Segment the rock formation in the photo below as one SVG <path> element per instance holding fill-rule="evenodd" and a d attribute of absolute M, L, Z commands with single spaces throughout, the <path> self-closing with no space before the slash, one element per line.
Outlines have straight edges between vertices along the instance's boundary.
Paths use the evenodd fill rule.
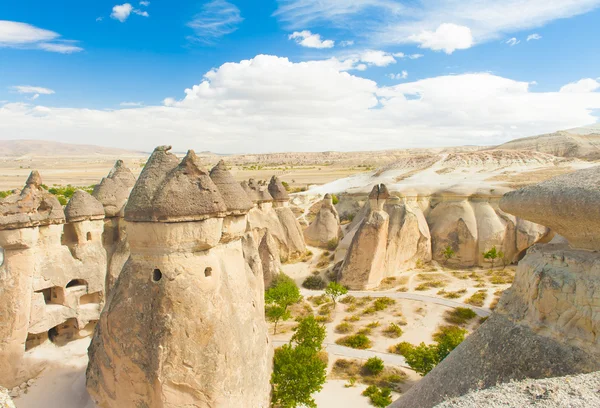
<path fill-rule="evenodd" d="M 127 239 L 125 222 L 123 218 L 123 210 L 132 189 L 136 181 L 135 177 L 131 171 L 125 166 L 122 160 L 118 160 L 110 172 L 107 177 L 103 178 L 100 183 L 96 185 L 92 194 L 97 200 L 101 202 L 104 208 L 105 215 L 103 239 L 103 244 L 107 254 L 107 269 L 105 285 L 106 295 L 108 296 L 122 268 L 129 256 L 129 245 Z"/>
<path fill-rule="evenodd" d="M 0 248 L 4 258 L 0 266 L 0 382 L 4 386 L 11 388 L 34 376 L 44 368 L 32 354 L 36 348 L 50 342 L 59 345 L 90 334 L 100 314 L 104 301 L 104 279 L 106 272 L 106 254 L 102 246 L 102 238 L 104 211 L 102 205 L 90 195 L 82 191 L 76 191 L 63 213 L 63 208 L 55 197 L 43 189 L 40 175 L 34 170 L 27 181 L 25 188 L 17 195 L 12 195 L 0 201 Z"/>
<path fill-rule="evenodd" d="M 248 183 L 242 182 L 242 187 L 253 200 L 256 206 L 248 212 L 248 224 L 247 229 L 256 233 L 256 242 L 261 242 L 264 231 L 268 230 L 279 247 L 281 258 L 285 261 L 298 258 L 306 252 L 306 246 L 301 226 L 289 206 L 289 197 L 283 185 L 277 178 L 273 177 L 268 187 L 259 185 L 254 179 L 250 179 Z"/>
<path fill-rule="evenodd" d="M 565 243 L 537 244 L 528 250 L 526 256 L 519 262 L 513 286 L 504 293 L 493 315 L 432 371 L 408 392 L 395 406 L 402 407 L 431 407 L 447 398 L 461 395 L 475 389 L 485 388 L 513 380 L 533 379 L 600 371 L 600 299 L 596 293 L 600 283 L 600 254 L 589 250 L 599 250 L 600 231 L 591 227 L 600 222 L 600 212 L 592 203 L 599 198 L 597 183 L 600 178 L 600 167 L 595 167 L 506 194 L 500 202 L 500 209 L 534 222 L 543 222 L 564 237 L 568 237 L 570 246 Z"/>
<path fill-rule="evenodd" d="M 326 194 L 323 199 L 318 213 L 315 219 L 304 232 L 306 242 L 310 245 L 320 247 L 327 248 L 328 244 L 332 242 L 337 243 L 341 237 L 340 218 L 333 204 L 331 194 Z"/>
<path fill-rule="evenodd" d="M 268 230 L 262 234 L 262 238 L 258 250 L 264 276 L 264 282 L 265 288 L 269 287 L 276 276 L 280 274 L 282 269 L 280 259 L 279 249 L 275 241 Z"/>
<path fill-rule="evenodd" d="M 167 147 L 159 147 L 153 153 L 134 187 L 125 210 L 131 254 L 100 317 L 89 351 L 90 362 L 87 373 L 87 389 L 99 407 L 141 406 L 146 407 L 216 407 L 235 406 L 268 407 L 269 401 L 272 348 L 268 338 L 263 306 L 263 279 L 246 266 L 242 244 L 243 231 L 226 226 L 225 219 L 230 216 L 245 216 L 243 207 L 232 210 L 227 198 L 231 191 L 225 186 L 229 177 L 220 165 L 212 176 L 224 181 L 223 193 L 202 168 L 192 150 L 180 163 Z"/>
<path fill-rule="evenodd" d="M 371 289 L 378 286 L 385 275 L 386 246 L 388 238 L 389 216 L 383 209 L 385 202 L 390 196 L 385 185 L 375 185 L 369 197 L 370 207 L 370 212 L 360 225 L 354 236 L 345 258 L 339 278 L 340 283 L 352 289 Z"/>

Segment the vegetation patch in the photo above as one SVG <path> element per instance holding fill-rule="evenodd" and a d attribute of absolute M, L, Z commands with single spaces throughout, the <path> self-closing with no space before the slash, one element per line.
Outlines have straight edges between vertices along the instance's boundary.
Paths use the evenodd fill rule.
<path fill-rule="evenodd" d="M 400 386 L 407 378 L 407 374 L 398 368 L 385 366 L 384 365 L 383 369 L 375 374 L 368 368 L 364 366 L 368 365 L 372 367 L 379 366 L 379 363 L 371 362 L 373 358 L 364 363 L 357 360 L 343 359 L 338 359 L 334 364 L 331 373 L 332 378 L 339 379 L 343 379 L 347 380 L 353 384 L 357 382 L 364 384 L 390 388 L 396 391 L 400 391 Z M 375 357 L 374 359 L 381 360 Z"/>
<path fill-rule="evenodd" d="M 336 340 L 336 344 L 357 349 L 369 349 L 372 345 L 371 340 L 365 334 L 361 334 L 357 333 L 357 334 L 342 337 Z"/>
<path fill-rule="evenodd" d="M 366 388 L 362 393 L 362 395 L 368 397 L 370 401 L 373 406 L 378 407 L 384 408 L 392 403 L 391 392 L 390 388 L 380 388 L 374 385 L 372 385 Z"/>
<path fill-rule="evenodd" d="M 386 337 L 393 338 L 398 338 L 403 335 L 403 331 L 402 329 L 398 324 L 394 323 L 390 323 L 383 331 L 383 333 Z"/>
<path fill-rule="evenodd" d="M 396 302 L 395 300 L 388 297 L 383 297 L 376 299 L 373 304 L 373 308 L 377 311 L 381 311 L 386 309 L 390 306 L 395 304 Z"/>
<path fill-rule="evenodd" d="M 354 327 L 351 323 L 347 322 L 343 322 L 338 325 L 334 329 L 336 333 L 342 334 L 346 334 L 350 333 L 354 331 Z"/>
<path fill-rule="evenodd" d="M 485 301 L 487 297 L 487 291 L 485 290 L 479 290 L 470 297 L 469 298 L 465 300 L 465 303 L 480 307 L 483 306 Z"/>
<path fill-rule="evenodd" d="M 448 299 L 454 299 L 462 297 L 463 295 L 467 293 L 467 289 L 463 289 L 456 291 L 446 291 L 443 289 L 439 291 L 438 290 L 437 295 L 438 295 Z"/>
<path fill-rule="evenodd" d="M 456 309 L 450 310 L 445 313 L 444 319 L 447 323 L 455 325 L 465 325 L 477 316 L 477 315 L 472 309 L 468 308 L 461 307 L 457 307 Z"/>
<path fill-rule="evenodd" d="M 318 276 L 309 276 L 303 281 L 302 286 L 307 289 L 316 290 L 323 290 L 326 286 L 326 282 L 322 277 Z"/>

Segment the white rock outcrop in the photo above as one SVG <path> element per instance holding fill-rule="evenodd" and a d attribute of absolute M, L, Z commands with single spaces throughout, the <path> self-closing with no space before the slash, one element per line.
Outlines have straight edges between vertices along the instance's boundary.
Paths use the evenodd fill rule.
<path fill-rule="evenodd" d="M 340 224 L 340 219 L 338 213 L 333 204 L 331 194 L 326 194 L 322 200 L 320 209 L 312 223 L 305 229 L 304 234 L 305 240 L 310 245 L 325 248 L 331 243 L 337 244 L 342 235 Z"/>

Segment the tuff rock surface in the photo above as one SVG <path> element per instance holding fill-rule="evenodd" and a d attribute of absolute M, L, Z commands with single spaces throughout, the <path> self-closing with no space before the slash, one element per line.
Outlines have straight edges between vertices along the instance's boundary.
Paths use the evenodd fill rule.
<path fill-rule="evenodd" d="M 304 232 L 304 236 L 306 241 L 309 245 L 326 248 L 330 242 L 335 242 L 336 244 L 341 237 L 340 218 L 333 204 L 331 195 L 326 194 L 321 202 L 321 206 L 317 215 L 313 222 L 308 227 Z"/>

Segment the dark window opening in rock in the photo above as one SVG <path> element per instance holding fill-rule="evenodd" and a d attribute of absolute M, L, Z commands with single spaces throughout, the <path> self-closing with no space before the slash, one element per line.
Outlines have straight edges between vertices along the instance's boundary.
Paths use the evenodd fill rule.
<path fill-rule="evenodd" d="M 87 282 L 85 280 L 81 279 L 74 279 L 67 283 L 66 287 L 68 288 L 76 286 L 86 286 L 87 284 Z"/>
<path fill-rule="evenodd" d="M 70 318 L 65 322 L 54 327 L 48 331 L 48 337 L 51 342 L 58 346 L 63 346 L 71 341 L 81 338 L 79 331 L 77 320 L 75 318 Z"/>
<path fill-rule="evenodd" d="M 5 255 L 4 250 L 1 246 L 0 249 L 0 267 L 3 266 L 4 262 Z"/>
<path fill-rule="evenodd" d="M 91 241 L 92 239 L 92 234 L 91 232 L 87 232 L 87 236 L 85 237 L 87 237 L 87 241 Z"/>
<path fill-rule="evenodd" d="M 49 330 L 47 336 L 50 341 L 54 343 L 56 340 L 58 336 L 58 326 L 56 327 L 54 327 Z"/>
<path fill-rule="evenodd" d="M 77 233 L 74 226 L 71 224 L 65 224 L 63 227 L 63 233 L 61 237 L 61 244 L 65 246 L 70 246 L 75 245 L 78 241 L 77 237 Z"/>
<path fill-rule="evenodd" d="M 37 334 L 29 333 L 28 334 L 25 345 L 25 351 L 31 350 L 31 349 L 40 345 L 45 342 L 48 338 L 48 333 L 45 332 Z"/>
<path fill-rule="evenodd" d="M 155 269 L 153 272 L 152 278 L 154 282 L 157 282 L 161 280 L 162 276 L 162 274 L 160 270 L 159 269 Z"/>
<path fill-rule="evenodd" d="M 207 267 L 204 272 L 205 276 L 205 277 L 209 277 L 212 276 L 212 269 L 211 267 Z"/>

